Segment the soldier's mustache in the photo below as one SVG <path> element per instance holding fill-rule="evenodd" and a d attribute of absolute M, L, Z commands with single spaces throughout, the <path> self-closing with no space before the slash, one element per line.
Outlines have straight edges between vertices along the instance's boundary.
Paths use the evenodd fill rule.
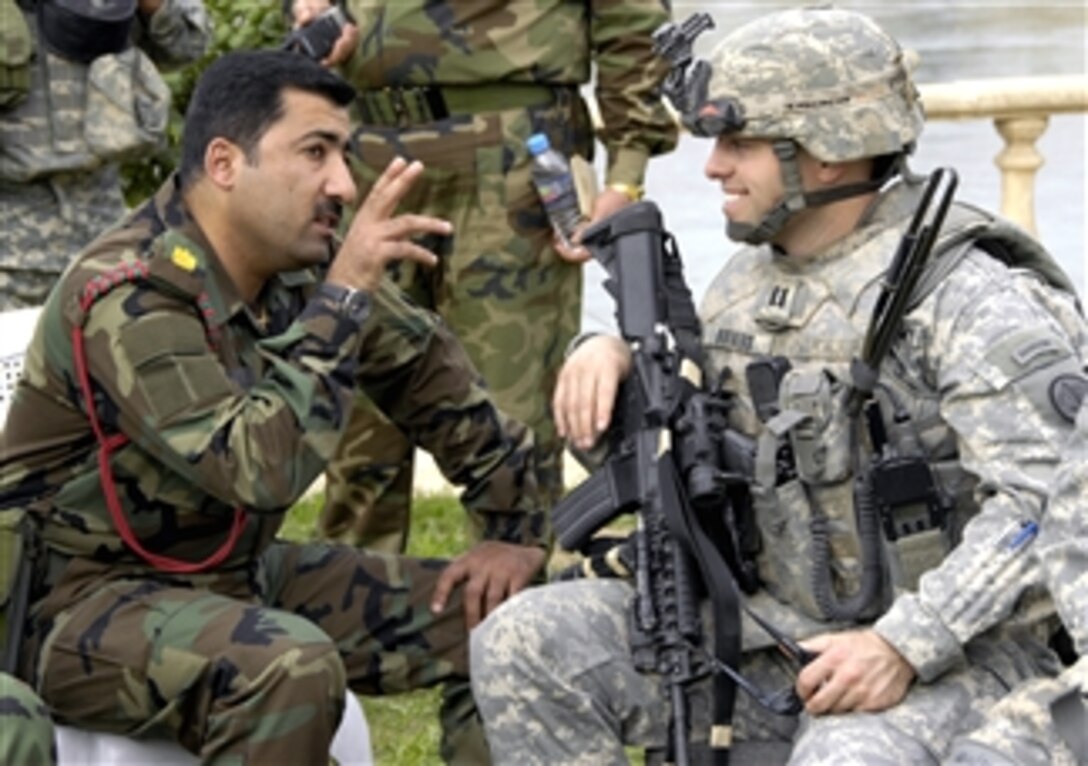
<path fill-rule="evenodd" d="M 335 200 L 327 200 L 319 203 L 315 208 L 314 218 L 326 223 L 332 228 L 336 228 L 342 218 L 343 205 Z"/>

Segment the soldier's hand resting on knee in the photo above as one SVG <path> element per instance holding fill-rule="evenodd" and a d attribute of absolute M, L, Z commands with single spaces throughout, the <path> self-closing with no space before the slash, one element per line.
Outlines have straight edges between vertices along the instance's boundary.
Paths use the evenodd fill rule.
<path fill-rule="evenodd" d="M 817 658 L 804 667 L 798 676 L 796 690 L 810 715 L 856 712 L 877 712 L 893 706 L 902 700 L 915 676 L 914 669 L 893 646 L 872 629 L 866 629 L 817 636 L 802 642 L 803 648 L 818 654 Z"/>
<path fill-rule="evenodd" d="M 463 583 L 464 591 L 463 597 L 466 626 L 471 630 L 502 602 L 526 587 L 545 563 L 546 553 L 542 548 L 492 541 L 482 541 L 454 560 L 442 574 L 436 586 L 431 608 L 436 614 L 442 611 L 453 588 Z"/>

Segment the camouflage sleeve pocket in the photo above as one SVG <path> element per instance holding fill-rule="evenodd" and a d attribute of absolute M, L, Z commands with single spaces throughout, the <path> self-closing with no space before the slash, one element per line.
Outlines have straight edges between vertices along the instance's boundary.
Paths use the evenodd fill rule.
<path fill-rule="evenodd" d="M 121 332 L 121 344 L 132 367 L 132 379 L 141 406 L 147 408 L 147 414 L 158 421 L 164 421 L 180 412 L 207 405 L 232 395 L 231 385 L 219 361 L 209 349 L 202 327 L 196 322 L 179 321 L 175 316 L 163 315 L 144 318 L 123 328 Z"/>
<path fill-rule="evenodd" d="M 1011 383 L 1037 412 L 1049 419 L 1056 416 L 1065 426 L 1073 422 L 1088 389 L 1088 382 L 1072 349 L 1048 329 L 1029 327 L 1012 333 L 989 348 L 984 358 L 986 363 L 978 366 L 977 372 L 999 391 Z"/>

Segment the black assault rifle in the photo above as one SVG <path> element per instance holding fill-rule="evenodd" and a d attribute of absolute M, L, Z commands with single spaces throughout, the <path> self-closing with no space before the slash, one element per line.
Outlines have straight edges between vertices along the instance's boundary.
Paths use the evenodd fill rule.
<path fill-rule="evenodd" d="M 724 420 L 728 402 L 701 389 L 699 324 L 672 238 L 664 231 L 660 214 L 654 203 L 643 200 L 586 230 L 582 240 L 610 274 L 605 286 L 616 301 L 619 327 L 632 352 L 632 372 L 619 391 L 606 462 L 553 510 L 553 523 L 560 543 L 569 550 L 584 550 L 594 533 L 621 513 L 638 512 L 631 567 L 636 593 L 629 619 L 634 662 L 641 671 L 661 674 L 673 706 L 667 758 L 679 766 L 694 762 L 726 763 L 736 686 L 730 674 L 715 673 L 711 743 L 691 742 L 689 699 L 692 684 L 715 669 L 736 668 L 740 655 L 740 604 L 736 581 L 755 587 L 738 539 L 734 509 L 750 507 L 745 503 L 750 445 L 730 442 Z M 707 650 L 698 609 L 703 597 L 709 597 L 715 613 L 713 652 Z"/>

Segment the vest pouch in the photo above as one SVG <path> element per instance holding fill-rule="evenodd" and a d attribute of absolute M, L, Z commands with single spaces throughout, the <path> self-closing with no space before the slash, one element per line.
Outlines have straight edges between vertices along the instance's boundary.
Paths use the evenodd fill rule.
<path fill-rule="evenodd" d="M 87 97 L 84 127 L 84 138 L 91 153 L 105 161 L 116 162 L 142 155 L 159 148 L 164 142 L 168 120 L 171 95 L 168 87 L 152 61 L 142 51 L 133 47 L 122 52 L 100 56 L 89 65 L 87 76 Z"/>
<path fill-rule="evenodd" d="M 793 605 L 809 616 L 822 620 L 822 615 L 812 595 L 812 560 L 811 510 L 804 486 L 795 478 L 775 487 L 753 487 L 751 494 L 754 514 L 761 537 L 762 549 L 757 558 L 759 579 L 764 588 L 780 601 Z"/>
<path fill-rule="evenodd" d="M 30 82 L 30 64 L 33 52 L 33 43 L 30 31 L 22 11 L 14 0 L 0 0 L 0 61 L 0 110 L 12 108 L 24 100 L 29 92 Z"/>
<path fill-rule="evenodd" d="M 813 372 L 794 369 L 787 372 L 781 382 L 779 399 L 781 411 L 802 415 L 800 422 L 789 431 L 797 472 L 802 481 L 811 486 L 831 484 L 843 481 L 850 476 L 851 468 L 849 421 L 844 406 L 844 385 L 824 371 Z"/>
<path fill-rule="evenodd" d="M 906 457 L 877 460 L 869 469 L 873 496 L 881 518 L 884 558 L 896 596 L 903 592 L 916 590 L 919 578 L 926 571 L 940 564 L 952 547 L 949 533 L 951 505 L 937 484 L 932 469 L 923 459 Z"/>
<path fill-rule="evenodd" d="M 884 556 L 893 590 L 893 597 L 897 597 L 905 592 L 916 592 L 921 574 L 940 565 L 950 549 L 945 531 L 938 529 L 931 529 L 894 540 L 883 537 Z"/>

